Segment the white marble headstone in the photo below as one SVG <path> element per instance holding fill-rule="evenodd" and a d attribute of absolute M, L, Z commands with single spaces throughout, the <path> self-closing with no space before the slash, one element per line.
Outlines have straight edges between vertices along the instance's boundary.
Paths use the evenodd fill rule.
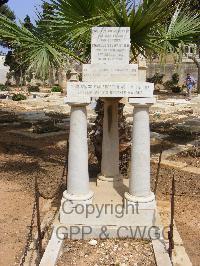
<path fill-rule="evenodd" d="M 92 29 L 91 52 L 91 64 L 87 64 L 83 65 L 83 82 L 69 82 L 67 90 L 68 97 L 72 99 L 90 97 L 117 97 L 121 98 L 126 97 L 133 97 L 140 98 L 144 97 L 148 98 L 152 98 L 153 96 L 154 85 L 146 82 L 138 82 L 138 65 L 133 64 L 129 64 L 130 48 L 130 28 L 126 27 L 95 27 Z"/>
<path fill-rule="evenodd" d="M 130 48 L 130 28 L 126 27 L 95 27 L 92 29 L 91 52 L 91 64 L 120 64 L 122 65 L 129 64 Z"/>

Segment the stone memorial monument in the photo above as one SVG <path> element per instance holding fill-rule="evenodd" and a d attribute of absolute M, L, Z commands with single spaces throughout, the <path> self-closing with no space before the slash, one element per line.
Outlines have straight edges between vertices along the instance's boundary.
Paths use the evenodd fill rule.
<path fill-rule="evenodd" d="M 127 225 L 127 219 L 129 220 L 128 225 L 133 226 L 152 226 L 155 220 L 156 206 L 155 201 L 155 197 L 150 188 L 150 140 L 149 117 L 149 108 L 154 102 L 153 94 L 154 86 L 153 84 L 138 80 L 139 75 L 138 70 L 138 65 L 134 64 L 129 64 L 130 48 L 130 29 L 126 27 L 96 27 L 92 29 L 91 52 L 91 64 L 83 65 L 83 82 L 69 82 L 67 86 L 67 102 L 71 107 L 69 147 L 67 190 L 64 192 L 60 211 L 60 223 L 67 225 L 77 224 L 97 226 L 110 225 L 116 226 L 123 225 Z M 133 106 L 133 122 L 132 145 L 131 173 L 129 177 L 129 185 L 122 198 L 124 208 L 129 207 L 137 203 L 139 207 L 139 214 L 132 215 L 128 210 L 126 214 L 120 221 L 109 215 L 104 214 L 99 219 L 95 219 L 95 213 L 88 218 L 84 218 L 84 212 L 82 216 L 76 213 L 70 214 L 72 209 L 79 205 L 92 208 L 92 204 L 96 203 L 95 199 L 100 197 L 103 204 L 103 199 L 104 195 L 95 195 L 96 188 L 92 189 L 89 178 L 88 169 L 87 117 L 86 107 L 91 101 L 91 97 L 101 97 L 104 101 L 104 112 L 103 135 L 101 172 L 98 177 L 97 187 L 106 187 L 110 186 L 119 188 L 123 181 L 119 171 L 119 144 L 118 121 L 118 101 L 127 96 L 129 104 Z M 112 193 L 109 194 L 110 200 L 115 204 L 112 200 Z M 142 72 L 144 69 L 144 65 L 142 65 Z"/>
<path fill-rule="evenodd" d="M 83 65 L 83 81 L 79 82 L 72 79 L 67 85 L 67 98 L 65 102 L 71 106 L 68 165 L 67 189 L 63 194 L 58 221 L 54 228 L 52 236 L 40 265 L 55 265 L 56 260 L 62 244 L 63 236 L 72 239 L 79 239 L 112 237 L 119 238 L 129 237 L 136 238 L 148 238 L 155 237 L 156 229 L 160 230 L 157 217 L 155 197 L 150 188 L 150 139 L 149 116 L 149 108 L 155 101 L 153 96 L 154 84 L 145 82 L 145 64 L 140 62 L 139 67 L 135 64 L 129 64 L 130 48 L 130 29 L 125 27 L 120 28 L 114 27 L 96 27 L 92 29 L 91 54 L 91 64 Z M 92 97 L 101 97 L 104 101 L 104 112 L 101 172 L 97 178 L 97 182 L 89 178 L 88 168 L 87 113 L 87 107 L 91 102 Z M 131 169 L 129 179 L 123 179 L 120 174 L 119 167 L 119 143 L 118 120 L 118 102 L 125 97 L 133 108 L 132 148 Z"/>

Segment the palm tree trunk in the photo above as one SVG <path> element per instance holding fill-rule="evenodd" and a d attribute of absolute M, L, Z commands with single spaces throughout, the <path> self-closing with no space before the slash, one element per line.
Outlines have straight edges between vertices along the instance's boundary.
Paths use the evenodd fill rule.
<path fill-rule="evenodd" d="M 55 69 L 51 68 L 49 70 L 49 79 L 48 80 L 49 86 L 53 86 L 55 83 L 54 70 Z"/>

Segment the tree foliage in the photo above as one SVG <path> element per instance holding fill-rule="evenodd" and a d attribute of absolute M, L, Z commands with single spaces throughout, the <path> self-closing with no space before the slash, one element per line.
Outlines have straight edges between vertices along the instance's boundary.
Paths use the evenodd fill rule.
<path fill-rule="evenodd" d="M 33 31 L 34 27 L 29 16 L 30 15 L 26 15 L 25 19 L 24 20 L 23 26 L 30 31 Z"/>
<path fill-rule="evenodd" d="M 8 0 L 0 0 L 0 6 L 4 5 L 4 4 L 8 3 Z"/>
<path fill-rule="evenodd" d="M 0 4 L 0 14 L 5 16 L 12 20 L 16 20 L 14 19 L 16 18 L 14 12 L 7 6 L 9 5 L 5 5 L 6 1 L 1 1 Z"/>
<path fill-rule="evenodd" d="M 22 63 L 21 51 L 18 45 L 12 44 L 12 50 L 8 51 L 7 55 L 6 55 L 4 64 L 10 68 L 10 73 L 11 71 L 18 85 L 20 82 L 20 78 L 24 77 L 24 75 L 26 71 L 28 68 L 28 63 Z M 33 31 L 34 27 L 32 23 L 31 22 L 30 17 L 27 15 L 24 20 L 23 25 L 24 27 L 30 31 Z"/>
<path fill-rule="evenodd" d="M 200 12 L 200 1 L 198 0 L 188 0 L 190 1 L 185 1 L 184 6 L 190 9 L 191 10 L 196 12 L 196 11 Z"/>
<path fill-rule="evenodd" d="M 189 12 L 185 12 L 185 9 L 176 8 L 173 0 L 143 0 L 141 4 L 136 7 L 133 1 L 120 0 L 50 0 L 50 3 L 44 3 L 43 7 L 43 11 L 33 31 L 28 29 L 22 23 L 20 26 L 3 16 L 0 19 L 0 39 L 11 41 L 14 45 L 18 46 L 24 63 L 26 63 L 37 72 L 43 75 L 47 74 L 50 67 L 55 67 L 61 65 L 64 57 L 66 55 L 82 62 L 88 62 L 90 55 L 91 28 L 95 26 L 113 26 L 130 27 L 131 33 L 131 48 L 133 61 L 140 53 L 147 55 L 149 52 L 164 53 L 175 51 L 179 48 L 181 43 L 189 43 L 200 33 L 200 20 L 197 14 Z M 182 0 L 177 2 L 182 3 Z M 171 18 L 169 21 L 169 14 Z"/>
<path fill-rule="evenodd" d="M 0 0 L 0 16 L 2 16 L 2 15 L 10 19 L 11 20 L 15 20 L 15 16 L 14 12 L 4 3 L 6 3 L 9 1 L 4 1 Z M 1 40 L 0 38 L 0 46 L 7 47 L 9 47 L 9 43 L 4 41 L 5 40 Z"/>

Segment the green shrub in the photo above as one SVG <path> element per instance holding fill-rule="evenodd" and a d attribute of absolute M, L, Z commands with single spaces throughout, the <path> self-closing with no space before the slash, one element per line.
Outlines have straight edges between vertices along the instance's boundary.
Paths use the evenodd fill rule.
<path fill-rule="evenodd" d="M 163 84 L 163 80 L 164 74 L 159 74 L 161 73 L 156 72 L 154 76 L 150 78 L 147 78 L 147 82 L 150 82 L 156 84 Z"/>
<path fill-rule="evenodd" d="M 181 86 L 179 86 L 179 75 L 178 73 L 174 73 L 172 76 L 172 79 L 165 82 L 164 85 L 166 89 L 172 90 L 172 92 L 176 93 L 180 93 L 182 90 Z"/>
<path fill-rule="evenodd" d="M 180 80 L 179 75 L 178 73 L 174 73 L 172 76 L 172 80 L 174 84 L 178 84 L 179 82 L 179 78 Z"/>
<path fill-rule="evenodd" d="M 169 80 L 167 81 L 163 84 L 165 88 L 166 89 L 171 90 L 171 89 L 173 86 L 174 85 L 172 80 Z"/>
<path fill-rule="evenodd" d="M 51 92 L 63 92 L 62 88 L 59 86 L 54 86 L 53 88 L 52 86 Z"/>
<path fill-rule="evenodd" d="M 31 92 L 39 92 L 40 90 L 39 86 L 38 85 L 35 85 L 28 87 L 28 91 Z"/>
<path fill-rule="evenodd" d="M 0 91 L 7 91 L 8 89 L 8 87 L 6 85 L 2 84 L 0 84 Z"/>
<path fill-rule="evenodd" d="M 26 100 L 26 96 L 22 94 L 14 94 L 12 97 L 13 102 L 14 101 L 17 101 Z"/>

